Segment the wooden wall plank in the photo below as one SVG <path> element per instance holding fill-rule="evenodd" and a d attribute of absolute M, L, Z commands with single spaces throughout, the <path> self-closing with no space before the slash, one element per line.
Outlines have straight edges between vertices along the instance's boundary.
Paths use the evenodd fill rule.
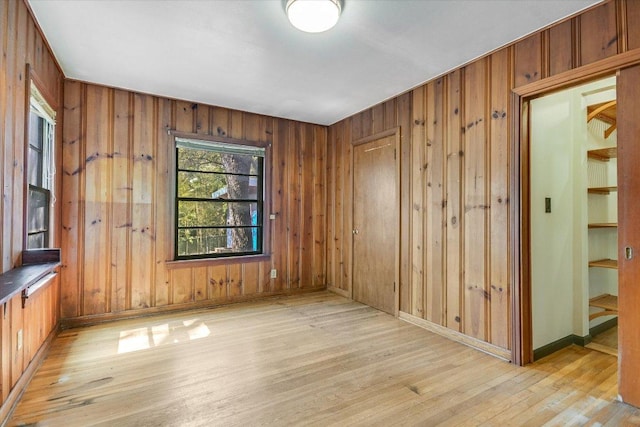
<path fill-rule="evenodd" d="M 209 287 L 209 295 L 211 300 L 216 301 L 220 301 L 226 299 L 228 295 L 228 290 L 227 267 L 224 265 L 220 265 L 213 267 L 208 267 Z"/>
<path fill-rule="evenodd" d="M 463 226 L 464 218 L 462 210 L 462 185 L 464 174 L 463 166 L 464 154 L 462 142 L 463 116 L 463 104 L 462 100 L 464 88 L 463 83 L 464 70 L 457 70 L 447 76 L 448 89 L 446 107 L 447 125 L 446 136 L 447 140 L 446 147 L 447 158 L 446 171 L 446 197 L 447 201 L 446 214 L 446 306 L 447 314 L 445 326 L 456 331 L 461 331 L 462 285 L 462 258 Z"/>
<path fill-rule="evenodd" d="M 23 61 L 26 50 L 26 34 L 29 16 L 26 5 L 22 2 L 17 2 L 16 23 L 16 29 L 17 35 L 14 39 L 16 56 L 20 59 L 14 63 L 16 82 L 14 89 L 14 109 L 16 116 L 13 137 L 17 143 L 11 144 L 13 149 L 12 179 L 13 185 L 12 192 L 13 196 L 12 201 L 11 227 L 12 241 L 12 248 L 18 252 L 23 245 L 25 229 L 23 217 L 24 207 L 23 201 L 25 164 L 24 160 L 25 146 L 25 121 L 28 121 L 25 114 L 27 106 L 25 103 L 29 78 L 26 74 L 26 67 Z M 14 263 L 18 261 L 19 257 L 13 254 Z M 50 234 L 52 239 L 55 231 Z"/>
<path fill-rule="evenodd" d="M 272 269 L 276 270 L 277 277 L 271 281 L 271 290 L 278 291 L 288 288 L 288 273 L 287 258 L 289 237 L 288 222 L 287 199 L 289 195 L 288 189 L 287 172 L 287 147 L 289 135 L 288 127 L 288 122 L 283 119 L 278 119 L 275 129 L 275 139 L 272 151 L 273 158 L 272 161 L 273 170 L 272 177 L 272 211 L 276 218 L 272 222 L 273 249 L 272 258 Z"/>
<path fill-rule="evenodd" d="M 573 60 L 574 56 L 573 47 L 573 28 L 574 24 L 573 20 L 568 20 L 550 28 L 548 32 L 549 42 L 549 67 L 550 75 L 558 74 L 569 70 L 574 67 Z"/>
<path fill-rule="evenodd" d="M 173 231 L 174 217 L 173 212 L 174 182 L 175 149 L 173 141 L 168 132 L 172 125 L 172 119 L 175 102 L 168 99 L 160 99 L 158 106 L 159 110 L 158 117 L 159 126 L 156 128 L 158 145 L 156 160 L 156 186 L 155 191 L 156 211 L 155 284 L 155 306 L 164 306 L 170 304 L 172 293 L 169 272 L 166 267 L 166 261 L 173 259 L 174 249 L 174 238 Z"/>
<path fill-rule="evenodd" d="M 312 193 L 313 203 L 312 207 L 313 215 L 311 226 L 313 226 L 313 236 L 312 240 L 313 248 L 312 260 L 313 264 L 313 275 L 311 287 L 321 287 L 326 286 L 327 281 L 326 276 L 327 265 L 326 248 L 328 238 L 326 214 L 327 210 L 327 192 L 325 184 L 326 176 L 325 172 L 327 163 L 327 132 L 326 128 L 319 126 L 313 126 L 313 153 L 307 153 L 313 160 L 313 186 Z"/>
<path fill-rule="evenodd" d="M 110 306 L 104 309 L 116 312 L 125 310 L 125 303 L 131 284 L 131 261 L 132 256 L 130 244 L 131 230 L 131 198 L 132 192 L 130 159 L 133 155 L 131 149 L 132 140 L 131 111 L 133 99 L 130 93 L 120 90 L 115 90 L 113 94 L 113 125 L 111 147 L 112 169 L 111 174 L 112 178 L 110 191 L 111 197 L 110 207 L 111 225 L 110 235 L 111 241 L 110 253 L 111 263 L 111 285 Z"/>
<path fill-rule="evenodd" d="M 489 295 L 486 289 L 486 263 L 487 237 L 486 223 L 488 207 L 487 196 L 488 171 L 486 162 L 487 152 L 486 116 L 487 88 L 487 60 L 483 59 L 465 67 L 464 150 L 464 262 L 464 306 L 463 329 L 465 334 L 482 340 L 486 339 L 486 306 Z"/>
<path fill-rule="evenodd" d="M 426 239 L 425 244 L 426 264 L 426 319 L 438 324 L 443 324 L 445 314 L 444 303 L 445 272 L 444 267 L 444 228 L 446 200 L 445 175 L 446 159 L 445 161 L 444 118 L 443 106 L 444 96 L 444 79 L 439 79 L 429 84 L 429 95 L 427 99 L 427 120 L 428 128 L 426 144 L 427 156 L 426 195 Z"/>
<path fill-rule="evenodd" d="M 131 243 L 132 253 L 136 253 L 136 260 L 132 264 L 132 281 L 130 305 L 126 308 L 147 308 L 151 306 L 151 285 L 154 281 L 152 268 L 154 255 L 153 251 L 155 238 L 153 201 L 154 187 L 155 147 L 156 99 L 150 96 L 135 94 L 133 110 L 135 119 L 133 125 L 133 144 L 132 148 L 133 156 L 132 179 L 132 214 Z"/>
<path fill-rule="evenodd" d="M 313 287 L 313 278 L 315 274 L 313 258 L 314 252 L 314 219 L 315 213 L 313 209 L 314 193 L 314 170 L 315 162 L 313 157 L 315 144 L 314 137 L 313 126 L 309 124 L 304 124 L 301 129 L 300 158 L 300 191 L 301 197 L 299 209 L 300 215 L 300 237 L 301 241 L 300 252 L 300 288 Z"/>
<path fill-rule="evenodd" d="M 400 282 L 398 285 L 401 301 L 402 299 L 403 290 L 410 286 L 411 267 L 410 250 L 410 194 L 409 183 L 411 178 L 410 167 L 411 137 L 411 131 L 412 115 L 411 111 L 412 99 L 412 94 L 409 92 L 398 97 L 397 103 L 396 126 L 400 127 L 400 149 L 398 154 L 400 157 L 400 207 L 399 211 L 400 219 L 400 264 L 399 268 Z"/>
<path fill-rule="evenodd" d="M 24 361 L 23 357 L 24 351 L 24 345 L 19 345 L 18 340 L 18 334 L 21 330 L 23 343 L 25 338 L 24 329 L 24 311 L 22 308 L 22 300 L 21 295 L 18 294 L 10 300 L 9 304 L 11 305 L 11 318 L 10 316 L 11 325 L 11 387 L 14 387 L 22 374 L 24 366 Z"/>
<path fill-rule="evenodd" d="M 228 295 L 231 297 L 237 297 L 243 295 L 242 265 L 238 263 L 234 263 L 227 266 L 228 270 L 227 273 L 227 277 Z"/>
<path fill-rule="evenodd" d="M 82 249 L 84 220 L 82 210 L 83 204 L 81 200 L 83 196 L 80 177 L 83 170 L 84 138 L 82 131 L 82 123 L 83 97 L 84 87 L 80 83 L 70 82 L 65 85 L 64 116 L 63 147 L 62 153 L 63 161 L 63 167 L 61 175 L 65 190 L 62 194 L 62 228 L 61 232 L 62 292 L 61 298 L 62 302 L 61 313 L 62 317 L 76 317 L 80 315 L 80 305 L 82 301 L 82 279 L 83 260 Z"/>
<path fill-rule="evenodd" d="M 7 55 L 4 61 L 5 88 L 4 95 L 4 118 L 5 122 L 2 131 L 4 136 L 3 153 L 4 166 L 3 171 L 4 179 L 3 183 L 2 240 L 3 255 L 2 262 L 2 271 L 6 271 L 13 267 L 20 249 L 14 247 L 12 238 L 13 222 L 13 204 L 16 196 L 13 192 L 13 167 L 14 157 L 13 150 L 14 132 L 17 127 L 24 123 L 24 119 L 20 117 L 25 113 L 16 110 L 16 87 L 20 84 L 16 76 L 16 70 L 19 63 L 16 48 L 17 32 L 16 23 L 18 2 L 8 2 L 6 25 L 6 35 L 3 56 Z"/>
<path fill-rule="evenodd" d="M 8 28 L 8 12 L 9 2 L 2 2 L 0 5 L 0 49 L 2 49 L 2 55 L 0 55 L 0 130 L 0 147 L 6 147 L 8 144 L 5 135 L 4 129 L 11 124 L 6 116 L 8 107 L 6 95 L 8 83 L 7 80 L 7 60 L 12 58 L 8 56 L 5 57 L 6 49 L 6 44 L 9 37 Z M 0 197 L 0 211 L 2 214 L 2 221 L 0 221 L 0 269 L 4 272 L 9 268 L 8 261 L 11 248 L 6 246 L 6 240 L 7 231 L 5 218 L 9 216 L 6 210 L 4 197 Z M 5 148 L 0 150 L 0 164 L 3 167 L 3 171 L 7 169 L 9 164 L 5 156 Z M 4 193 L 5 185 L 5 181 L 4 172 L 0 176 L 0 185 Z"/>
<path fill-rule="evenodd" d="M 626 15 L 626 19 L 625 26 L 628 32 L 627 37 L 627 47 L 629 51 L 640 47 L 640 25 L 636 24 L 640 22 L 640 3 L 636 0 L 626 0 L 624 3 Z M 621 26 L 621 23 L 617 24 Z"/>
<path fill-rule="evenodd" d="M 517 87 L 540 80 L 543 76 L 542 61 L 542 37 L 541 33 L 536 33 L 517 43 L 514 46 L 516 59 L 515 64 L 515 87 Z"/>
<path fill-rule="evenodd" d="M 510 159 L 510 144 L 508 113 L 511 109 L 510 100 L 511 77 L 509 73 L 510 50 L 501 50 L 490 57 L 491 97 L 489 126 L 490 130 L 490 208 L 489 212 L 490 230 L 489 244 L 490 250 L 490 277 L 489 286 L 490 318 L 489 339 L 491 343 L 503 348 L 510 348 L 510 307 L 511 295 L 509 235 L 510 225 L 510 193 L 509 182 L 511 174 Z"/>
<path fill-rule="evenodd" d="M 303 229 L 302 230 L 301 211 L 301 205 L 302 189 L 301 185 L 302 165 L 302 157 L 300 152 L 301 128 L 302 124 L 297 124 L 288 128 L 288 141 L 286 154 L 286 158 L 288 163 L 287 174 L 287 191 L 289 195 L 286 207 L 287 213 L 287 232 L 290 237 L 288 241 L 288 250 L 287 255 L 288 259 L 287 270 L 289 273 L 289 280 L 288 287 L 294 289 L 301 287 L 300 279 L 301 267 L 301 245 Z"/>
<path fill-rule="evenodd" d="M 112 128 L 111 122 L 95 119 L 99 117 L 110 116 L 110 102 L 112 90 L 96 86 L 87 87 L 86 97 L 87 115 L 88 121 L 96 122 L 95 126 L 86 127 L 86 155 L 84 161 L 84 199 L 85 203 L 84 236 L 85 257 L 93 262 L 85 263 L 83 280 L 84 286 L 83 315 L 90 315 L 106 312 L 107 300 L 107 293 L 106 284 L 110 282 L 110 252 L 103 249 L 111 247 L 110 218 L 111 189 L 110 174 L 113 158 L 113 154 L 109 149 L 111 138 L 109 134 Z"/>
<path fill-rule="evenodd" d="M 580 28 L 580 65 L 586 65 L 594 62 L 614 55 L 618 53 L 618 33 L 616 23 L 616 15 L 615 2 L 610 1 L 587 11 L 579 16 Z"/>
<path fill-rule="evenodd" d="M 424 227 L 425 217 L 429 216 L 429 212 L 425 210 L 425 200 L 428 163 L 426 150 L 427 142 L 426 127 L 427 113 L 426 109 L 428 96 L 432 96 L 432 85 L 427 85 L 414 90 L 412 96 L 412 110 L 413 116 L 411 144 L 411 270 L 411 279 L 409 296 L 410 300 L 409 313 L 420 318 L 425 318 L 425 253 L 429 251 L 428 242 L 425 236 L 426 231 Z"/>

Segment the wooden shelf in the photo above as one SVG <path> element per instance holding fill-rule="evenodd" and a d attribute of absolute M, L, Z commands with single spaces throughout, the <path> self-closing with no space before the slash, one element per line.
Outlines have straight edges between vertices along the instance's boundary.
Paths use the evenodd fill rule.
<path fill-rule="evenodd" d="M 602 268 L 617 269 L 618 267 L 618 262 L 617 260 L 607 259 L 601 259 L 599 260 L 595 260 L 588 263 L 589 267 L 597 267 Z"/>
<path fill-rule="evenodd" d="M 613 186 L 609 187 L 592 187 L 587 189 L 588 193 L 591 194 L 609 195 L 612 191 L 613 192 L 617 191 L 617 186 Z"/>
<path fill-rule="evenodd" d="M 591 223 L 587 225 L 589 229 L 596 228 L 617 228 L 619 224 L 615 223 Z"/>
<path fill-rule="evenodd" d="M 612 158 L 617 158 L 617 147 L 610 147 L 606 148 L 586 151 L 588 158 L 601 161 L 608 161 Z"/>
<path fill-rule="evenodd" d="M 605 316 L 614 315 L 618 315 L 618 297 L 613 295 L 608 294 L 604 294 L 591 298 L 589 301 L 589 306 L 591 307 L 603 309 L 604 311 L 589 314 L 589 320 L 592 320 L 598 317 Z"/>
<path fill-rule="evenodd" d="M 587 122 L 589 122 L 595 118 L 610 125 L 608 129 L 605 130 L 604 135 L 605 139 L 609 137 L 617 127 L 617 100 L 606 102 L 589 106 L 587 108 Z"/>

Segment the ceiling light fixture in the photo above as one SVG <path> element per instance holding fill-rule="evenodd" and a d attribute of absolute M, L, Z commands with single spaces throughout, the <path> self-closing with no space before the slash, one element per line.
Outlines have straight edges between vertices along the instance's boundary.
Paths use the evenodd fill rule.
<path fill-rule="evenodd" d="M 323 32 L 333 27 L 337 22 L 342 10 L 342 0 L 287 0 L 286 7 L 286 13 L 291 24 L 302 31 L 313 33 Z"/>

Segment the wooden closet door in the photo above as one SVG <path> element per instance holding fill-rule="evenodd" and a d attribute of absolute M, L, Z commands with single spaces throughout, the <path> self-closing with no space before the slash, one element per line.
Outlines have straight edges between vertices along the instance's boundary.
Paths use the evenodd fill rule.
<path fill-rule="evenodd" d="M 353 183 L 354 187 L 353 238 L 353 299 L 391 314 L 395 314 L 396 246 L 398 235 L 397 224 L 398 212 L 395 150 L 396 146 L 396 136 L 392 135 L 354 146 L 354 174 Z"/>
<path fill-rule="evenodd" d="M 619 310 L 619 374 L 619 394 L 624 402 L 640 407 L 640 225 L 640 65 L 620 70 L 617 82 L 618 162 L 618 240 L 619 248 L 618 252 L 619 294 L 618 298 Z"/>

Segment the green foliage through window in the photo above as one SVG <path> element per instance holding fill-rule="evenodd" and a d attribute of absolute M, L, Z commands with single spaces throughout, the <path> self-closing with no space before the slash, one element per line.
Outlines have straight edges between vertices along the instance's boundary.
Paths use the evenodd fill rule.
<path fill-rule="evenodd" d="M 177 161 L 176 184 L 176 259 L 183 259 L 253 254 L 262 253 L 263 212 L 263 192 L 264 148 L 225 143 L 176 138 L 176 155 Z"/>

